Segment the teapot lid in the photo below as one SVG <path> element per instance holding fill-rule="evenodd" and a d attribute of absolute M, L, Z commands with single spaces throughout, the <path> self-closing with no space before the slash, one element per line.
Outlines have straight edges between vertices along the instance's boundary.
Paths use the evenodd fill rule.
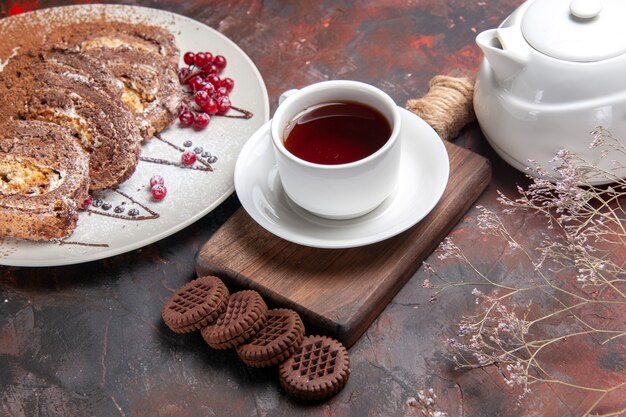
<path fill-rule="evenodd" d="M 579 62 L 591 62 L 603 60 L 618 56 L 626 52 L 626 0 L 535 0 L 528 8 L 525 13 L 521 24 L 522 33 L 527 42 L 535 49 L 556 59 Z"/>

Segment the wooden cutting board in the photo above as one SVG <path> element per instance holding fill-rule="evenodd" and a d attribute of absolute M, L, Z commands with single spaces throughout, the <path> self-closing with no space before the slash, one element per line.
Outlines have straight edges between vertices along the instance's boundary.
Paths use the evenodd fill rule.
<path fill-rule="evenodd" d="M 221 277 L 231 289 L 253 289 L 258 291 L 271 306 L 287 307 L 296 310 L 304 320 L 308 334 L 321 333 L 336 338 L 349 347 L 355 342 L 420 266 L 422 261 L 433 251 L 487 186 L 491 176 L 491 167 L 485 158 L 450 143 L 445 143 L 450 161 L 450 175 L 448 184 L 440 201 L 430 214 L 415 226 L 399 235 L 381 242 L 357 248 L 343 249 L 323 249 L 307 247 L 292 243 L 275 236 L 259 226 L 243 209 L 239 209 L 201 248 L 196 259 L 196 270 L 199 276 L 210 274 Z"/>

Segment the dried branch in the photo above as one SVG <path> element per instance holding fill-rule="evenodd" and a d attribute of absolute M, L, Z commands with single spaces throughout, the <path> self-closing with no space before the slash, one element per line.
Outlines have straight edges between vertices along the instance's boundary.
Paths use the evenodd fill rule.
<path fill-rule="evenodd" d="M 462 286 L 471 287 L 477 306 L 475 314 L 462 316 L 457 334 L 448 340 L 452 359 L 459 369 L 473 369 L 495 364 L 509 387 L 518 391 L 520 401 L 530 392 L 533 384 L 556 384 L 599 395 L 584 415 L 589 416 L 602 409 L 603 403 L 611 393 L 623 392 L 626 399 L 626 375 L 618 383 L 598 386 L 552 370 L 546 357 L 558 350 L 561 342 L 575 338 L 582 338 L 595 344 L 595 349 L 607 349 L 616 343 L 620 344 L 617 351 L 623 352 L 626 338 L 626 263 L 624 255 L 626 244 L 626 181 L 611 171 L 604 170 L 563 149 L 554 157 L 555 170 L 551 173 L 533 162 L 532 169 L 539 174 L 526 189 L 518 187 L 519 197 L 512 199 L 499 192 L 498 201 L 504 206 L 502 213 L 508 215 L 521 212 L 543 220 L 550 233 L 542 233 L 539 244 L 533 248 L 524 247 L 496 213 L 480 206 L 476 221 L 481 232 L 506 242 L 512 251 L 519 254 L 533 272 L 524 282 L 502 283 L 477 268 L 450 237 L 439 245 L 437 259 L 443 263 L 458 261 L 476 276 L 472 281 L 455 282 L 438 273 L 431 265 L 424 263 L 424 268 L 434 279 L 425 279 L 423 287 L 433 290 L 431 300 L 435 301 L 445 289 Z M 590 146 L 601 150 L 603 157 L 611 153 L 626 154 L 626 147 L 602 127 L 593 131 L 594 139 Z M 600 316 L 603 309 L 611 309 L 613 319 L 597 323 L 589 319 L 591 311 Z M 622 415 L 626 408 L 601 414 L 605 416 Z M 599 180 L 611 181 L 611 186 L 598 186 Z M 622 169 L 624 165 L 614 161 L 615 169 Z"/>

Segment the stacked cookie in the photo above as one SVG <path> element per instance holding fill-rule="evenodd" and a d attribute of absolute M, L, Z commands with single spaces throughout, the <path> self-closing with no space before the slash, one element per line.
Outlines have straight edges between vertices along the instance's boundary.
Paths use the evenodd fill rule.
<path fill-rule="evenodd" d="M 297 398 L 309 400 L 322 400 L 339 392 L 345 385 L 349 376 L 349 356 L 345 347 L 335 340 L 324 336 L 305 336 L 304 324 L 296 312 L 289 309 L 269 309 L 260 295 L 254 290 L 244 290 L 230 294 L 221 280 L 211 275 L 195 279 L 178 290 L 166 301 L 162 311 L 163 320 L 170 329 L 177 333 L 186 333 L 200 329 L 202 337 L 211 348 L 220 349 L 235 348 L 239 357 L 246 365 L 259 368 L 278 365 L 280 383 L 287 392 Z"/>
<path fill-rule="evenodd" d="M 171 124 L 175 117 L 182 95 L 176 73 L 179 56 L 172 34 L 158 27 L 121 23 L 92 22 L 59 27 L 51 32 L 41 49 L 25 51 L 11 58 L 0 74 L 0 113 L 3 124 L 0 131 L 5 132 L 22 129 L 32 123 L 39 132 L 59 128 L 80 147 L 74 153 L 83 154 L 88 164 L 88 172 L 72 171 L 74 164 L 56 172 L 58 179 L 42 188 L 36 200 L 29 191 L 6 193 L 19 178 L 34 178 L 36 174 L 27 163 L 21 163 L 0 149 L 0 235 L 37 240 L 47 240 L 69 235 L 76 226 L 77 210 L 58 211 L 57 206 L 73 201 L 78 208 L 83 201 L 76 201 L 75 195 L 66 195 L 62 183 L 78 175 L 84 176 L 90 190 L 113 188 L 121 184 L 133 174 L 139 160 L 142 142 Z M 35 147 L 29 154 L 31 159 L 42 153 L 55 154 L 63 151 L 63 146 L 55 146 L 43 139 L 30 141 L 28 146 Z M 25 221 L 32 222 L 40 233 L 25 234 L 20 229 Z M 56 218 L 56 225 L 65 220 L 66 227 L 50 227 L 50 218 Z M 29 216 L 20 218 L 25 206 Z M 41 128 L 42 122 L 48 124 L 48 128 Z"/>
<path fill-rule="evenodd" d="M 242 361 L 249 366 L 258 368 L 277 365 L 283 362 L 291 356 L 300 345 L 305 336 L 304 326 L 300 317 L 295 311 L 288 309 L 273 309 L 268 311 L 267 319 L 264 325 L 254 336 L 249 342 L 236 347 L 237 352 Z"/>

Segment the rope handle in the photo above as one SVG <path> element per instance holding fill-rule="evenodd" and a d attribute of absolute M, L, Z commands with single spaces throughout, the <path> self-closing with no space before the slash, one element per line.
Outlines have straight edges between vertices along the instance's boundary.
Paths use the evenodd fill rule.
<path fill-rule="evenodd" d="M 470 76 L 457 77 L 449 75 L 437 75 L 429 81 L 429 90 L 423 98 L 407 100 L 406 108 L 419 116 L 434 128 L 443 140 L 449 141 L 456 137 L 464 126 L 473 121 L 475 117 L 473 108 L 474 78 Z"/>

